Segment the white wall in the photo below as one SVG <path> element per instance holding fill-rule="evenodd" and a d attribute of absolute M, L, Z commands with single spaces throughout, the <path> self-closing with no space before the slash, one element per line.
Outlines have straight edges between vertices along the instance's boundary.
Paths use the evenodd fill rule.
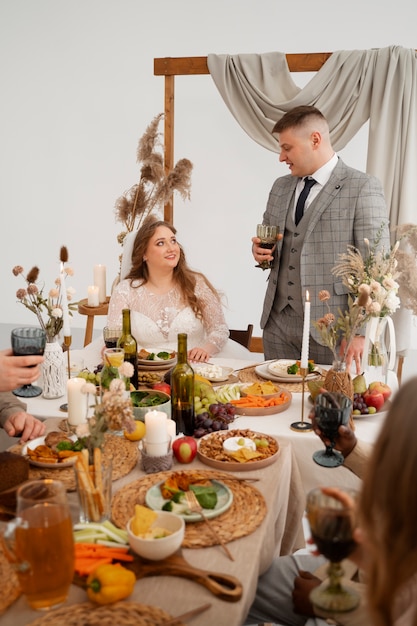
<path fill-rule="evenodd" d="M 136 146 L 151 118 L 163 110 L 164 79 L 153 75 L 154 57 L 205 56 L 209 53 L 314 52 L 382 47 L 393 45 L 417 48 L 413 0 L 399 0 L 388 7 L 377 0 L 351 0 L 347 5 L 329 0 L 283 2 L 278 0 L 215 0 L 205 3 L 187 0 L 0 0 L 0 55 L 1 73 L 0 122 L 0 200 L 3 222 L 0 238 L 0 263 L 2 294 L 0 323 L 35 323 L 34 315 L 16 302 L 15 291 L 23 284 L 10 273 L 13 265 L 39 266 L 48 291 L 57 274 L 60 246 L 67 245 L 75 275 L 70 282 L 77 290 L 76 299 L 85 298 L 95 263 L 105 263 L 108 269 L 108 289 L 117 272 L 120 248 L 115 238 L 122 228 L 114 219 L 115 198 L 137 181 Z M 249 241 L 263 212 L 270 187 L 275 177 L 288 172 L 273 153 L 261 148 L 246 135 L 225 107 L 209 75 L 176 77 L 175 158 L 188 157 L 194 164 L 191 202 L 175 201 L 175 222 L 191 265 L 205 272 L 215 285 L 227 294 L 227 319 L 231 327 L 243 327 L 254 322 L 256 335 L 260 335 L 259 322 L 265 288 L 266 275 L 254 267 Z M 340 155 L 352 166 L 365 168 L 366 133 L 363 129 Z M 72 326 L 85 327 L 85 318 L 76 314 Z M 294 81 L 302 87 L 310 75 L 294 75 Z M 103 317 L 95 326 L 104 325 Z"/>

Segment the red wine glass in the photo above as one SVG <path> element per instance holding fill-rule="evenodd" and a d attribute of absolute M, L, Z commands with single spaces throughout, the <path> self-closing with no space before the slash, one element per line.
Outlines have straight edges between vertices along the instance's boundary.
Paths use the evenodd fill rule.
<path fill-rule="evenodd" d="M 259 245 L 262 248 L 272 250 L 277 241 L 277 237 L 279 230 L 277 226 L 259 224 L 257 225 L 256 234 L 261 241 Z M 272 264 L 268 261 L 263 261 L 255 266 L 264 270 L 270 269 Z"/>
<path fill-rule="evenodd" d="M 14 329 L 11 334 L 11 344 L 14 356 L 43 355 L 46 343 L 46 334 L 43 329 L 35 327 L 23 327 Z M 41 387 L 30 384 L 25 384 L 13 391 L 14 395 L 27 398 L 39 396 L 42 392 Z"/>
<path fill-rule="evenodd" d="M 335 442 L 340 424 L 344 425 L 348 424 L 352 411 L 352 400 L 347 396 L 338 392 L 323 392 L 316 397 L 315 404 L 315 422 L 323 434 L 329 441 L 325 450 L 320 450 L 313 453 L 313 460 L 318 464 L 325 467 L 336 467 L 344 463 L 344 459 L 342 454 L 334 450 Z"/>
<path fill-rule="evenodd" d="M 351 611 L 359 605 L 359 595 L 351 588 L 347 588 L 341 583 L 344 572 L 341 561 L 349 556 L 356 545 L 353 536 L 353 532 L 356 526 L 356 503 L 358 495 L 357 490 L 337 488 L 339 497 L 323 493 L 322 488 L 315 488 L 307 494 L 307 501 L 306 512 L 313 539 L 319 552 L 329 560 L 328 574 L 329 578 L 310 593 L 310 599 L 314 605 L 325 611 L 336 612 L 344 612 Z"/>

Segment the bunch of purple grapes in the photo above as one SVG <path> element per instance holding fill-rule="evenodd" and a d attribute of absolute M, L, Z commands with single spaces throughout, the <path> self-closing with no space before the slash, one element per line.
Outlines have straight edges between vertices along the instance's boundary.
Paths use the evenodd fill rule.
<path fill-rule="evenodd" d="M 353 398 L 353 413 L 359 415 L 359 414 L 364 415 L 368 414 L 369 413 L 369 409 L 363 397 L 363 394 L 359 393 L 354 393 Z"/>
<path fill-rule="evenodd" d="M 208 408 L 209 410 L 195 416 L 194 420 L 195 428 L 193 435 L 194 437 L 199 438 L 209 433 L 221 430 L 226 430 L 229 428 L 229 424 L 233 422 L 236 414 L 236 408 L 230 403 L 213 403 Z"/>

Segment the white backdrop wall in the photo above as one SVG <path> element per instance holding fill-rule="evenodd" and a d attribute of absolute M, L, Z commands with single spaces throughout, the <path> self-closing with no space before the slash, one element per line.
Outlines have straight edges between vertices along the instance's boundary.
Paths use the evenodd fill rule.
<path fill-rule="evenodd" d="M 413 0 L 398 0 L 387 7 L 376 0 L 354 0 L 343 6 L 330 0 L 284 2 L 279 0 L 213 0 L 204 3 L 196 0 L 0 0 L 0 154 L 2 227 L 0 237 L 0 265 L 2 292 L 0 323 L 35 324 L 35 316 L 15 301 L 15 291 L 24 284 L 10 272 L 17 263 L 27 270 L 37 264 L 47 293 L 58 273 L 59 248 L 66 244 L 75 276 L 69 282 L 76 290 L 75 300 L 87 297 L 87 286 L 93 282 L 93 265 L 106 264 L 108 292 L 118 270 L 119 245 L 115 239 L 123 226 L 115 221 L 114 202 L 119 195 L 137 181 L 136 142 L 155 115 L 163 111 L 164 79 L 153 75 L 153 58 L 277 51 L 292 53 L 374 48 L 395 45 L 417 48 Z M 208 75 L 176 77 L 175 130 L 175 159 L 186 157 L 194 163 L 191 202 L 175 201 L 175 224 L 191 265 L 203 271 L 227 297 L 226 317 L 230 327 L 239 328 L 253 322 L 257 336 L 267 275 L 255 268 L 250 249 L 256 223 L 260 221 L 274 177 L 287 173 L 287 167 L 278 163 L 278 156 L 254 143 L 235 122 Z M 365 127 L 340 154 L 350 165 L 365 169 L 367 136 Z M 295 82 L 302 87 L 311 77 L 307 74 L 293 74 Z M 85 327 L 85 318 L 76 313 L 72 321 L 73 328 Z M 96 327 L 104 326 L 104 318 L 96 318 Z"/>

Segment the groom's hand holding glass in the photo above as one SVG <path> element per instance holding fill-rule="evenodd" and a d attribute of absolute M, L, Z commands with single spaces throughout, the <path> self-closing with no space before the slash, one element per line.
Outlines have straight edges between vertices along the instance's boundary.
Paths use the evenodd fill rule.
<path fill-rule="evenodd" d="M 13 349 L 0 350 L 0 392 L 12 390 L 24 384 L 30 384 L 39 378 L 40 374 L 40 370 L 39 365 L 44 361 L 44 357 L 40 355 L 13 356 Z"/>
<path fill-rule="evenodd" d="M 257 263 L 256 267 L 259 267 L 263 269 L 270 269 L 273 258 L 273 253 L 275 249 L 276 242 L 282 239 L 283 235 L 278 233 L 278 227 L 268 226 L 261 224 L 257 224 L 257 236 L 252 238 L 252 253 L 254 258 Z"/>

